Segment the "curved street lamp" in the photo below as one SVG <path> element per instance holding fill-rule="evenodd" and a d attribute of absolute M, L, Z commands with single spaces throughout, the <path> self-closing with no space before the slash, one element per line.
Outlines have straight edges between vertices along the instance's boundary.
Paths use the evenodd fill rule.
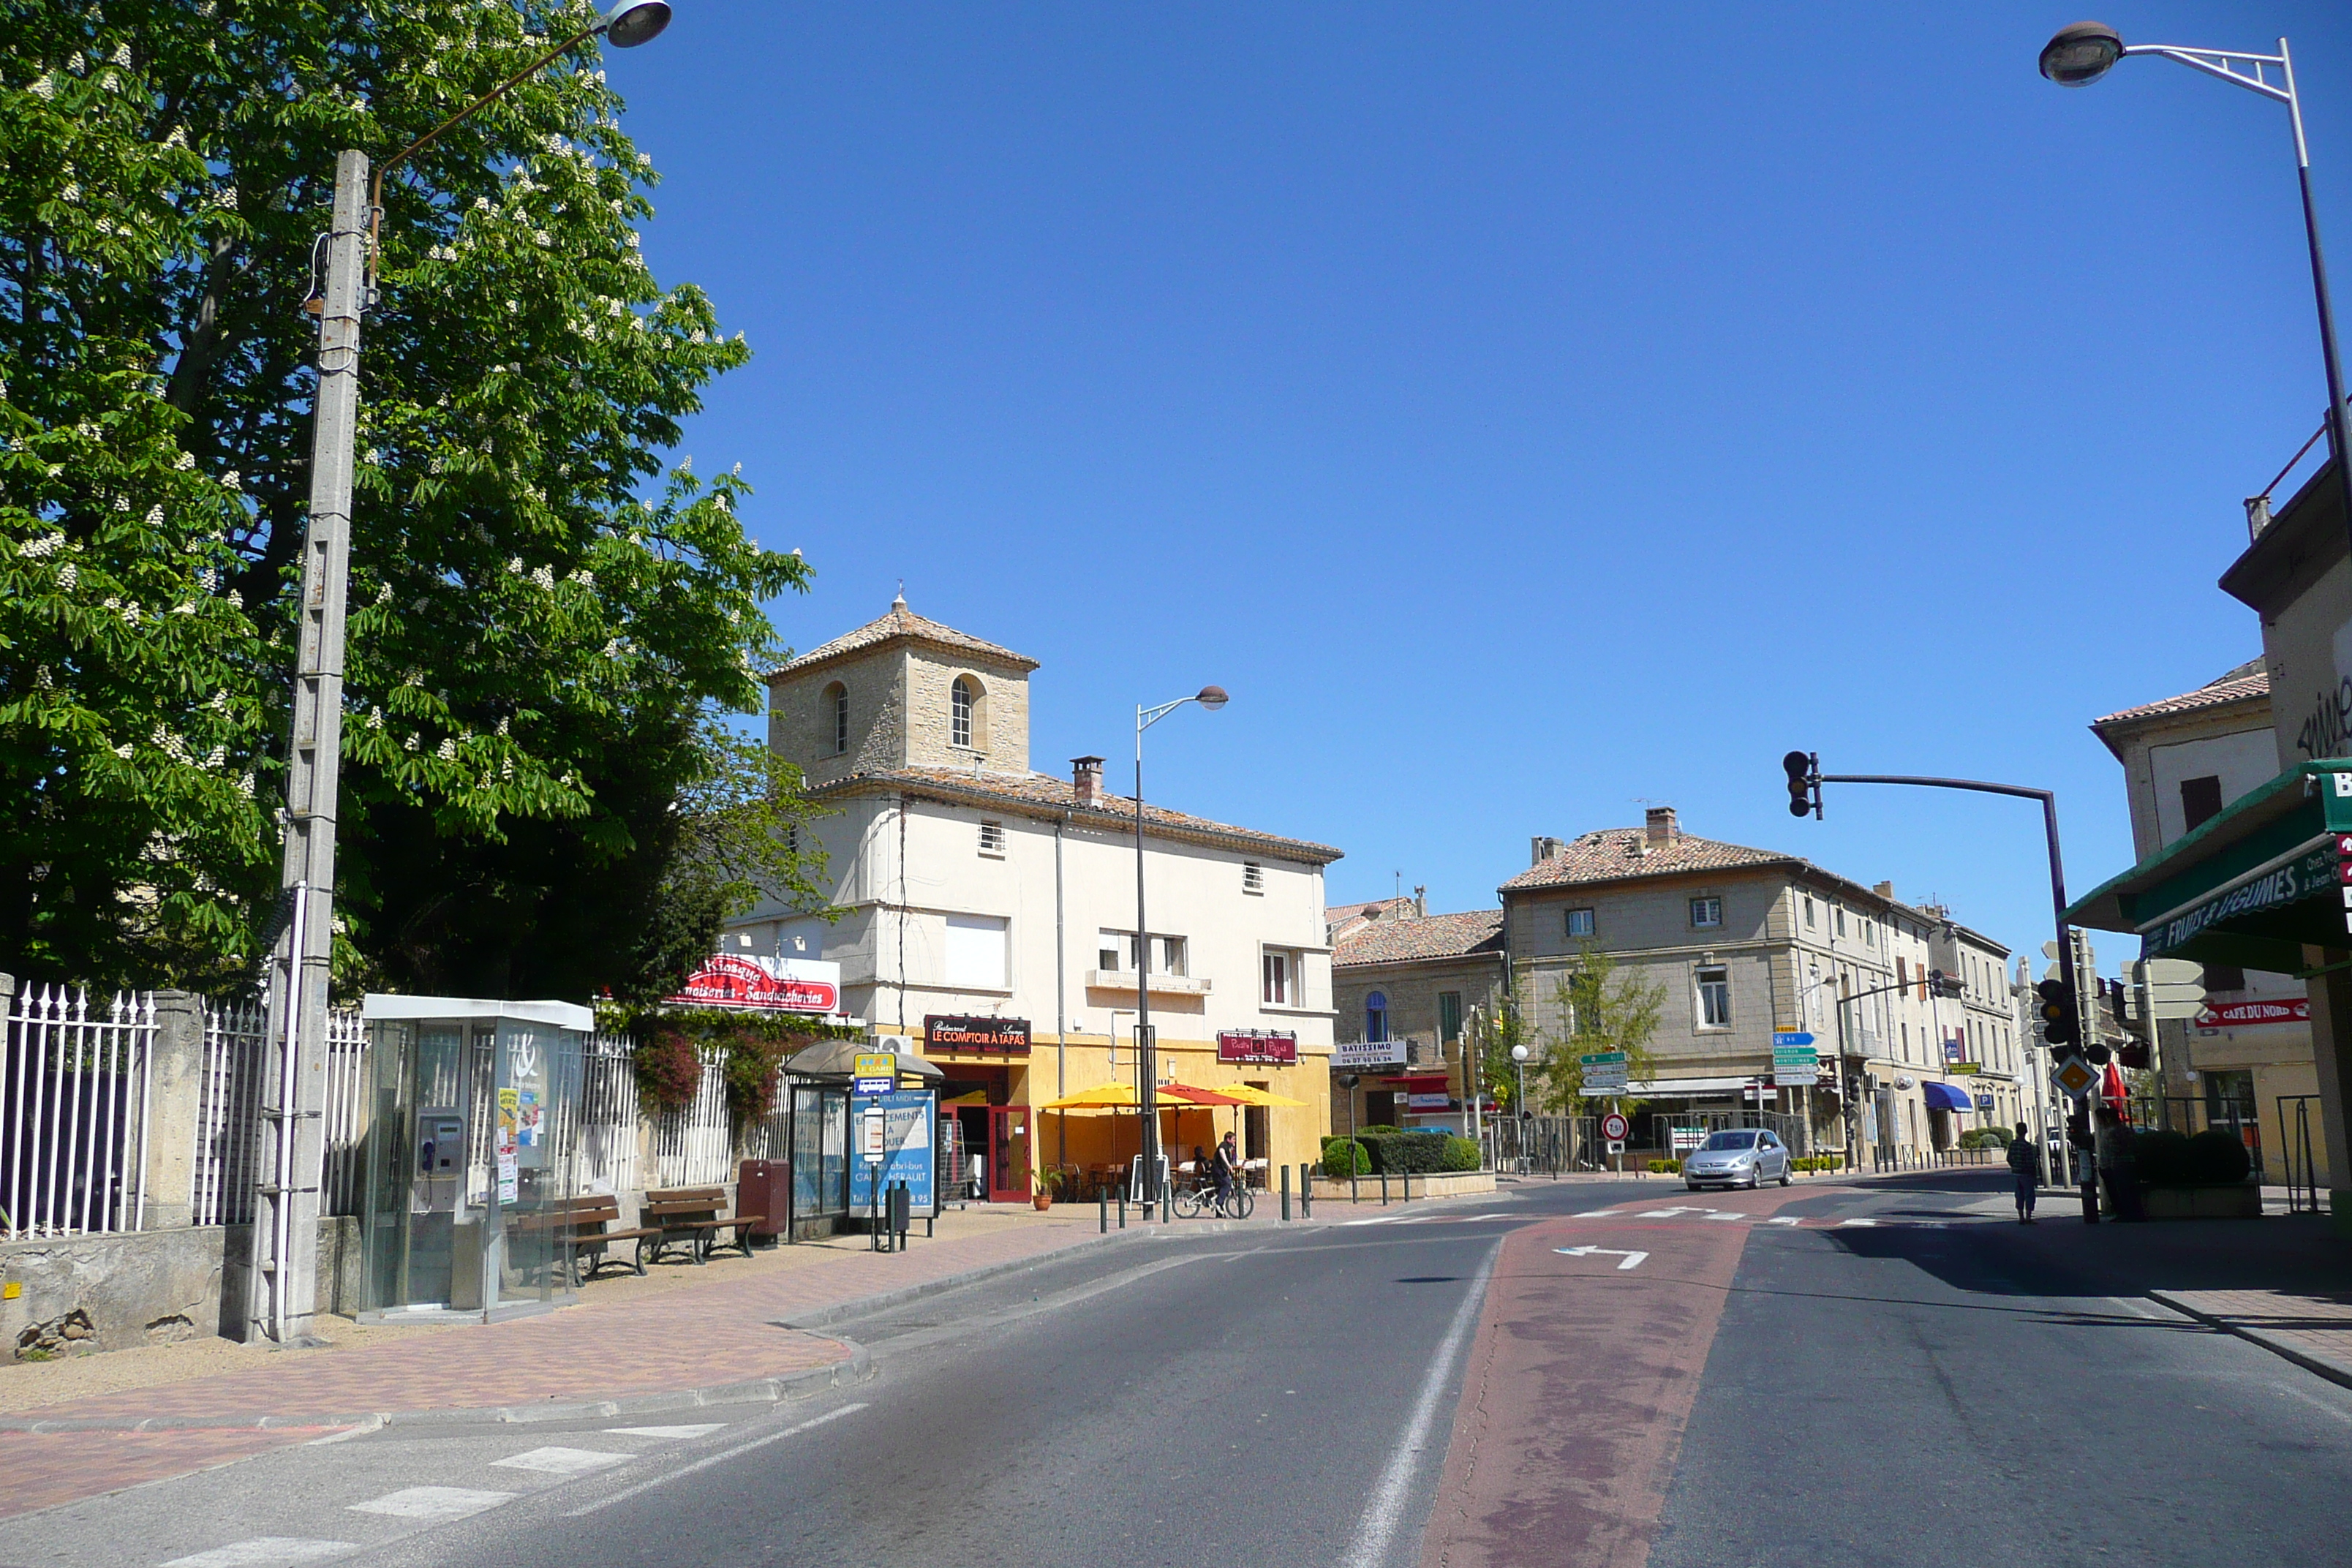
<path fill-rule="evenodd" d="M 1226 691 L 1212 684 L 1192 696 L 1137 710 L 1135 761 L 1135 820 L 1137 920 L 1136 953 L 1139 1000 L 1137 1022 L 1138 1105 L 1140 1126 L 1141 1192 L 1137 1195 L 1148 1205 L 1160 1201 L 1159 1168 L 1160 1142 L 1157 1119 L 1156 1092 L 1157 1071 L 1156 1041 L 1150 1026 L 1149 995 L 1150 936 L 1145 910 L 1145 848 L 1142 769 L 1142 738 L 1145 731 L 1185 704 L 1196 703 L 1211 712 L 1222 709 L 1230 700 Z"/>
<path fill-rule="evenodd" d="M 372 179 L 368 156 L 354 149 L 339 153 L 322 291 L 304 307 L 319 315 L 320 340 L 310 503 L 303 546 L 278 907 L 271 921 L 269 1032 L 282 1052 L 281 1071 L 265 1076 L 255 1223 L 249 1226 L 250 1274 L 258 1287 L 241 1337 L 262 1335 L 282 1345 L 312 1341 L 319 1173 L 322 1168 L 325 1047 L 330 980 L 351 518 L 362 316 L 373 302 L 373 237 L 381 205 L 383 174 L 590 37 L 602 34 L 614 47 L 635 47 L 659 35 L 672 19 L 668 0 L 624 0 L 389 158 Z"/>
<path fill-rule="evenodd" d="M 2348 531 L 2352 530 L 2352 429 L 2348 431 L 2343 383 L 2329 288 L 2313 195 L 2308 152 L 2288 41 L 2280 37 L 2275 55 L 2159 45 L 2126 45 L 2116 29 L 2101 22 L 2084 20 L 2059 30 L 2042 48 L 2038 62 L 2042 75 L 2063 87 L 2084 87 L 2100 79 L 2120 60 L 2134 56 L 2159 56 L 2256 93 L 2286 106 L 2290 119 L 2313 278 L 2328 400 L 2326 426 Z"/>

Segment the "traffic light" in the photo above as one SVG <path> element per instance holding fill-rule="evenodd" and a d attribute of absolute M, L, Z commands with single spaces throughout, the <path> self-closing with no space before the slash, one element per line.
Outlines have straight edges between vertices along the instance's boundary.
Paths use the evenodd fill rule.
<path fill-rule="evenodd" d="M 2106 1066 L 2112 1058 L 2112 1053 L 2108 1047 L 2103 1044 L 2094 1042 L 2084 1047 L 2083 1053 L 2085 1058 L 2095 1066 Z"/>
<path fill-rule="evenodd" d="M 2151 1065 L 2151 1048 L 2146 1042 L 2121 1045 L 2116 1051 L 2116 1060 L 2122 1068 L 2134 1070 L 2147 1070 Z"/>
<path fill-rule="evenodd" d="M 2079 1039 L 2079 1016 L 2073 988 L 2061 980 L 2044 980 L 2037 985 L 2037 1012 L 2045 1041 L 2053 1047 L 2074 1046 Z"/>
<path fill-rule="evenodd" d="M 2099 986 L 2111 1016 L 2118 1026 L 2128 1028 L 2133 1023 L 2129 1003 L 2130 992 L 2120 980 L 2100 980 Z"/>
<path fill-rule="evenodd" d="M 1790 795 L 1789 808 L 1792 816 L 1802 817 L 1810 815 L 1819 818 L 1822 815 L 1817 755 L 1793 751 L 1785 754 L 1783 761 Z"/>
<path fill-rule="evenodd" d="M 2076 1109 L 2069 1114 L 2066 1128 L 2067 1142 L 2077 1150 L 2090 1150 L 2095 1142 L 2089 1121 L 2087 1109 Z"/>
<path fill-rule="evenodd" d="M 1932 996 L 1947 998 L 1958 998 L 1963 994 L 1963 982 L 1960 976 L 1947 973 L 1939 970 L 1931 970 L 1928 974 L 1928 988 Z"/>

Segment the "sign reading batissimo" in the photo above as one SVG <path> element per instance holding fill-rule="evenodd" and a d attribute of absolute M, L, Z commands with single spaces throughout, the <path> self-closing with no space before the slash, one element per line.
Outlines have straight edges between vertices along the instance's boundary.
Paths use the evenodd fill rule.
<path fill-rule="evenodd" d="M 1000 1054 L 1028 1054 L 1032 1047 L 1032 1032 L 1030 1020 L 986 1016 L 926 1016 L 925 1036 L 928 1047 L 933 1050 Z"/>
<path fill-rule="evenodd" d="M 768 959 L 749 954 L 721 953 L 711 956 L 688 980 L 680 992 L 665 998 L 665 1005 L 830 1015 L 840 1011 L 840 965 L 831 961 Z"/>
<path fill-rule="evenodd" d="M 1219 1031 L 1217 1037 L 1219 1061 L 1225 1063 L 1282 1065 L 1294 1064 L 1297 1058 L 1297 1037 L 1294 1032 Z"/>

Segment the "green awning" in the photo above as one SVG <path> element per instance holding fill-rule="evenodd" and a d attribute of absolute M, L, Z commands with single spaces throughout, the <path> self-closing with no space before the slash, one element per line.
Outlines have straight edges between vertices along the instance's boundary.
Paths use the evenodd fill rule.
<path fill-rule="evenodd" d="M 2337 836 L 2352 834 L 2352 758 L 2299 763 L 2243 797 L 2200 827 L 2078 900 L 2066 913 L 2071 923 L 2140 935 L 2143 959 L 2164 956 L 2294 974 L 2306 970 L 2304 945 L 2351 949 L 2352 896 L 2341 891 Z"/>

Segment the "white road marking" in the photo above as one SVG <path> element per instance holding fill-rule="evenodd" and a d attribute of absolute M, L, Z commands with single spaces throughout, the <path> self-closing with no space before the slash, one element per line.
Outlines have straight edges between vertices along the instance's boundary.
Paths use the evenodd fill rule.
<path fill-rule="evenodd" d="M 543 1447 L 492 1462 L 495 1466 L 557 1475 L 574 1475 L 627 1461 L 635 1455 L 561 1447 Z"/>
<path fill-rule="evenodd" d="M 1580 1246 L 1574 1247 L 1554 1248 L 1555 1252 L 1570 1257 L 1602 1256 L 1616 1256 L 1623 1259 L 1616 1266 L 1619 1271 L 1630 1270 L 1636 1268 L 1651 1255 L 1645 1251 L 1622 1251 L 1589 1246 Z"/>
<path fill-rule="evenodd" d="M 1864 1217 L 1843 1219 L 1840 1223 L 1841 1226 L 1874 1226 L 1878 1223 L 1875 1219 Z"/>
<path fill-rule="evenodd" d="M 1339 1561 L 1382 1568 L 1391 1549 L 1419 1458 L 1431 1444 L 1439 1402 L 1464 1343 L 1475 1322 L 1499 1249 L 1499 1242 L 1488 1253 L 1470 1284 L 1435 1353 L 1427 1362 L 1421 1389 L 1390 1459 L 1371 1492 L 1349 1547 Z"/>
<path fill-rule="evenodd" d="M 724 1423 L 689 1425 L 630 1426 L 605 1429 L 608 1433 L 669 1439 L 688 1439 L 703 1436 L 722 1429 Z"/>
<path fill-rule="evenodd" d="M 1749 1219 L 1755 1216 L 1737 1211 L 1713 1211 L 1703 1215 L 1706 1219 L 1713 1221 L 1733 1221 Z"/>
<path fill-rule="evenodd" d="M 1620 1211 L 1614 1208 L 1605 1208 L 1601 1210 L 1582 1212 L 1570 1217 L 1599 1217 L 1615 1215 Z"/>
<path fill-rule="evenodd" d="M 1768 1222 L 1774 1225 L 1790 1226 L 1797 1226 L 1801 1224 L 1801 1218 L 1798 1216 L 1774 1216 Z"/>
<path fill-rule="evenodd" d="M 434 1486 L 421 1486 L 401 1489 L 364 1502 L 351 1505 L 349 1510 L 401 1518 L 437 1521 L 459 1519 L 513 1500 L 517 1493 Z"/>
<path fill-rule="evenodd" d="M 1416 1217 L 1400 1214 L 1400 1215 L 1342 1222 L 1343 1226 L 1370 1226 L 1398 1223 L 1410 1217 Z"/>
<path fill-rule="evenodd" d="M 1700 1213 L 1710 1212 L 1706 1210 L 1676 1206 L 1661 1209 L 1643 1211 L 1636 1214 L 1632 1217 L 1643 1218 L 1670 1218 L 1676 1217 L 1685 1213 Z"/>
<path fill-rule="evenodd" d="M 580 1518 L 740 1455 L 803 1432 L 868 1407 L 865 1402 L 848 1404 L 790 1427 L 745 1442 L 681 1467 L 670 1472 L 636 1484 L 569 1512 L 566 1517 Z"/>
<path fill-rule="evenodd" d="M 358 1550 L 357 1542 L 273 1537 L 261 1537 L 236 1542 L 168 1562 L 163 1568 L 264 1568 L 268 1565 L 321 1561 Z"/>

